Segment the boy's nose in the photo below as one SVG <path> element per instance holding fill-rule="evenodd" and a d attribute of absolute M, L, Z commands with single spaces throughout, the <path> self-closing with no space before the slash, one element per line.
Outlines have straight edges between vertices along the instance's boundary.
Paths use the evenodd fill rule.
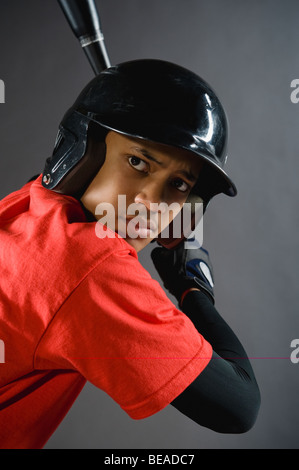
<path fill-rule="evenodd" d="M 134 202 L 143 204 L 148 210 L 152 210 L 154 212 L 159 212 L 157 207 L 160 203 L 164 202 L 164 189 L 162 184 L 157 182 L 150 182 L 142 187 L 142 189 L 136 194 Z M 161 213 L 161 206 L 160 211 Z"/>

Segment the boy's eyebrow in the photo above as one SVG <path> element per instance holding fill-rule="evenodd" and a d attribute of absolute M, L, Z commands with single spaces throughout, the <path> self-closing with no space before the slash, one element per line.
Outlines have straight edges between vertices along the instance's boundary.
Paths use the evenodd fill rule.
<path fill-rule="evenodd" d="M 179 170 L 179 172 L 185 176 L 190 182 L 193 182 L 197 180 L 196 176 L 193 173 L 186 170 Z"/>
<path fill-rule="evenodd" d="M 138 147 L 134 147 L 135 150 L 139 152 L 144 156 L 150 160 L 155 162 L 156 163 L 160 165 L 163 165 L 163 163 L 159 161 L 149 153 L 146 149 Z"/>
<path fill-rule="evenodd" d="M 163 163 L 159 161 L 146 150 L 146 149 L 138 147 L 134 147 L 135 150 L 139 152 L 148 159 L 160 165 L 163 165 Z M 185 176 L 190 182 L 193 182 L 197 180 L 196 176 L 190 171 L 184 170 L 178 170 L 178 172 Z"/>

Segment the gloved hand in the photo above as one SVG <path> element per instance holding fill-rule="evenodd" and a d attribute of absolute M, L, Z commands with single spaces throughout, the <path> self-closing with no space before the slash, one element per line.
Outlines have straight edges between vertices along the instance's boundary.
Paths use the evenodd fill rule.
<path fill-rule="evenodd" d="M 196 249 L 185 249 L 184 244 L 180 244 L 175 250 L 169 250 L 162 247 L 156 248 L 152 251 L 151 255 L 154 265 L 160 276 L 166 289 L 180 302 L 182 294 L 190 288 L 197 288 L 206 293 L 214 305 L 215 301 L 213 287 L 214 286 L 213 271 L 210 261 L 208 252 L 201 247 Z"/>

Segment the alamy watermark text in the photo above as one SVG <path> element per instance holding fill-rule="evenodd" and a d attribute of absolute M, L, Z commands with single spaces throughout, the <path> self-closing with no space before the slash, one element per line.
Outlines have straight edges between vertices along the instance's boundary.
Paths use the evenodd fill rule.
<path fill-rule="evenodd" d="M 169 238 L 170 234 L 169 229 L 171 222 L 172 237 L 177 238 L 184 236 L 187 241 L 185 248 L 196 248 L 202 245 L 203 237 L 203 204 L 200 202 L 186 202 L 181 208 L 180 204 L 175 202 L 169 205 L 163 202 L 159 203 L 151 203 L 149 208 L 139 203 L 133 203 L 127 206 L 126 199 L 126 195 L 118 195 L 118 202 L 117 207 L 110 203 L 103 202 L 97 205 L 95 212 L 98 222 L 96 226 L 96 235 L 100 238 L 114 238 L 116 231 L 122 238 L 154 238 L 160 233 L 160 238 Z M 107 227 L 111 230 L 104 231 L 103 226 Z"/>
<path fill-rule="evenodd" d="M 290 358 L 292 363 L 299 363 L 299 339 L 293 339 L 291 342 L 290 347 L 293 349 L 291 353 Z"/>
<path fill-rule="evenodd" d="M 295 88 L 294 89 L 291 93 L 290 98 L 292 103 L 297 104 L 299 101 L 299 79 L 293 79 L 290 85 L 291 88 Z"/>
<path fill-rule="evenodd" d="M 4 81 L 0 79 L 0 104 L 3 103 L 1 104 L 5 103 L 5 85 Z"/>
<path fill-rule="evenodd" d="M 0 364 L 6 363 L 5 362 L 5 345 L 3 340 L 0 340 Z"/>

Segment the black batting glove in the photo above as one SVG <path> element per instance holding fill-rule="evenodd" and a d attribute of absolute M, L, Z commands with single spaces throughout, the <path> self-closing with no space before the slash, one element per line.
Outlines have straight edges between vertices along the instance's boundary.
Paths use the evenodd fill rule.
<path fill-rule="evenodd" d="M 197 288 L 205 293 L 214 305 L 215 300 L 213 288 L 214 284 L 213 271 L 209 257 L 209 253 L 201 247 L 196 249 L 185 249 L 184 244 L 180 244 L 177 249 L 171 250 L 162 247 L 156 248 L 152 251 L 151 255 L 154 265 L 158 272 L 163 282 L 164 286 L 180 303 L 182 295 L 188 290 L 192 288 Z"/>

